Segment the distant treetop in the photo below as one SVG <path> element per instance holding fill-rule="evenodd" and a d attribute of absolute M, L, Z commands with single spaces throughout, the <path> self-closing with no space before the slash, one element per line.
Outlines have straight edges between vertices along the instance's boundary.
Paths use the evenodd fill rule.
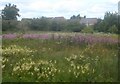
<path fill-rule="evenodd" d="M 2 18 L 5 20 L 17 20 L 17 15 L 19 17 L 21 15 L 18 14 L 19 10 L 16 5 L 13 4 L 12 6 L 9 2 L 8 6 L 7 3 L 2 11 Z"/>

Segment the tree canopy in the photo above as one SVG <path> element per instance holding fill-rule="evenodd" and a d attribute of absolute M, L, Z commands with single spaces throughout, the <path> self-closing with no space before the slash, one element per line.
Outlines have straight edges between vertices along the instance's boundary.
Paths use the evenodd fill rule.
<path fill-rule="evenodd" d="M 2 11 L 2 18 L 5 20 L 17 20 L 17 16 L 21 16 L 18 14 L 19 10 L 16 5 L 13 4 L 12 6 L 9 2 L 8 6 L 6 3 L 6 5 Z"/>
<path fill-rule="evenodd" d="M 18 23 L 17 18 L 17 16 L 21 16 L 18 14 L 19 10 L 16 5 L 13 4 L 12 6 L 9 2 L 8 6 L 7 3 L 2 11 L 2 31 L 9 31 L 18 30 L 17 27 Z"/>
<path fill-rule="evenodd" d="M 95 30 L 97 30 L 99 32 L 103 32 L 108 33 L 106 32 L 114 33 L 118 33 L 118 19 L 119 17 L 117 13 L 106 12 L 104 16 L 104 19 L 103 20 L 99 19 L 97 20 L 99 20 L 97 24 L 95 26 Z"/>

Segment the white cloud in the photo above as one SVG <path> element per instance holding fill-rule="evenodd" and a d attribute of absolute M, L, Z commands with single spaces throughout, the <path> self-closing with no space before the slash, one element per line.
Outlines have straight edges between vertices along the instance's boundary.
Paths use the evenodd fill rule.
<path fill-rule="evenodd" d="M 21 17 L 35 17 L 46 16 L 48 17 L 55 16 L 53 17 L 58 16 L 63 16 L 67 18 L 68 18 L 74 14 L 76 15 L 79 14 L 82 16 L 86 15 L 88 17 L 103 17 L 105 12 L 108 11 L 117 11 L 117 4 L 119 0 L 0 0 L 1 4 L 0 2 L 0 10 L 4 8 L 5 4 L 12 3 L 12 4 L 16 4 L 17 6 L 20 10 Z"/>
<path fill-rule="evenodd" d="M 108 1 L 114 4 L 116 4 L 120 1 L 118 0 L 110 0 Z"/>
<path fill-rule="evenodd" d="M 35 2 L 29 4 L 28 8 L 32 9 L 33 10 L 47 10 L 52 8 L 53 7 L 51 3 L 44 1 L 40 1 L 42 0 Z"/>

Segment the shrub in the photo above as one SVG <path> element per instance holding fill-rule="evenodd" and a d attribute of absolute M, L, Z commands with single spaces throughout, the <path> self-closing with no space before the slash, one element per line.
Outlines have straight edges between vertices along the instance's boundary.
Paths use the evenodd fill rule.
<path fill-rule="evenodd" d="M 92 27 L 88 26 L 88 27 L 83 28 L 81 32 L 84 33 L 93 33 L 94 31 Z"/>
<path fill-rule="evenodd" d="M 117 25 L 114 25 L 110 27 L 108 31 L 111 33 L 117 33 L 118 31 L 117 27 L 115 26 Z"/>

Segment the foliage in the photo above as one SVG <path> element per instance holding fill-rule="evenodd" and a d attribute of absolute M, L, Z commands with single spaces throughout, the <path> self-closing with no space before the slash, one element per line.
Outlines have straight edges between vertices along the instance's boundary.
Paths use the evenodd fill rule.
<path fill-rule="evenodd" d="M 51 25 L 50 28 L 51 31 L 64 31 L 64 30 L 66 27 L 66 20 L 61 21 L 59 20 L 53 20 Z"/>
<path fill-rule="evenodd" d="M 28 28 L 29 26 L 31 30 L 35 30 L 46 31 L 67 31 L 80 32 L 81 30 L 85 25 L 80 24 L 79 21 L 80 20 L 68 20 L 64 19 L 60 20 L 62 19 L 58 19 L 52 18 L 52 19 L 44 17 L 40 17 L 42 18 L 37 18 L 31 19 L 31 21 L 29 25 L 28 23 Z M 21 23 L 23 21 L 22 19 Z"/>
<path fill-rule="evenodd" d="M 79 20 L 78 20 L 74 19 L 76 20 L 69 20 L 68 23 L 67 27 L 68 31 L 76 32 L 80 32 L 85 26 L 85 25 L 79 23 Z"/>
<path fill-rule="evenodd" d="M 118 27 L 117 29 L 116 25 L 114 25 L 110 27 L 108 31 L 111 33 L 118 33 Z"/>
<path fill-rule="evenodd" d="M 14 31 L 12 30 L 16 31 L 14 30 L 18 31 L 17 28 L 18 22 L 15 20 L 2 20 L 2 31 Z"/>
<path fill-rule="evenodd" d="M 42 18 L 35 18 L 31 20 L 30 28 L 33 30 L 37 30 L 44 31 L 48 29 L 49 28 L 47 28 L 49 24 L 48 20 L 44 17 L 40 17 Z M 29 26 L 29 25 L 28 24 L 28 26 Z"/>
<path fill-rule="evenodd" d="M 74 15 L 69 18 L 71 19 L 79 19 L 80 21 L 81 17 L 79 13 L 77 16 Z"/>
<path fill-rule="evenodd" d="M 12 4 L 14 5 L 9 4 L 7 5 L 6 3 L 6 5 L 2 11 L 2 17 L 3 21 L 2 26 L 2 31 L 10 31 L 17 30 L 17 22 L 18 24 L 17 20 L 17 16 L 21 16 L 18 14 L 19 10 L 16 5 Z"/>
<path fill-rule="evenodd" d="M 18 21 L 17 28 L 20 30 L 17 32 L 22 31 L 22 33 L 24 33 L 28 31 L 29 30 L 30 30 L 31 19 L 26 20 Z"/>
<path fill-rule="evenodd" d="M 14 5 L 9 4 L 8 6 L 7 3 L 5 7 L 2 11 L 2 18 L 5 20 L 16 20 L 18 15 L 19 16 L 21 15 L 18 14 L 19 10 L 20 9 L 16 8 L 17 6 L 13 4 Z"/>
<path fill-rule="evenodd" d="M 93 27 L 88 26 L 88 27 L 83 28 L 81 32 L 84 33 L 94 33 Z"/>
<path fill-rule="evenodd" d="M 106 12 L 104 16 L 104 19 L 102 20 L 99 19 L 98 23 L 94 26 L 94 29 L 99 32 L 105 32 L 105 33 L 112 32 L 112 33 L 118 33 L 116 32 L 118 30 L 118 14 L 117 13 L 110 13 L 110 12 Z M 115 29 L 113 30 L 113 27 L 112 26 L 116 26 L 116 27 L 114 27 Z M 111 28 L 112 27 L 112 29 Z M 117 29 L 116 28 L 117 28 Z M 113 30 L 113 31 L 112 30 Z"/>

